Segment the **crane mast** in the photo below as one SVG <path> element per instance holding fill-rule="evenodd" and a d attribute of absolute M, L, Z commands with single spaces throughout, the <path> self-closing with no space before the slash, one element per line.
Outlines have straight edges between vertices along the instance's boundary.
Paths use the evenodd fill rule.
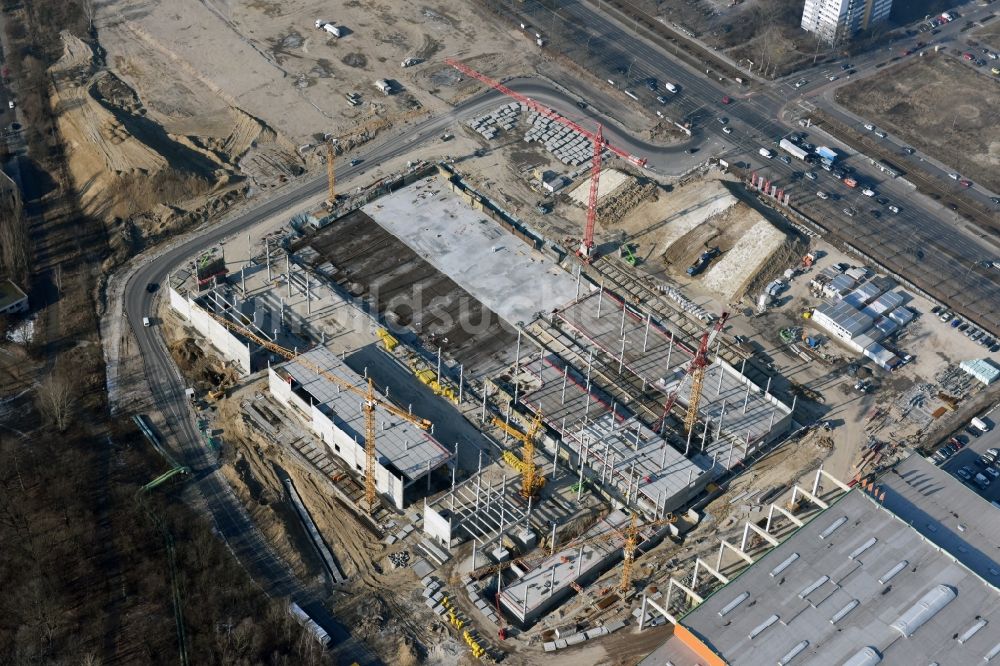
<path fill-rule="evenodd" d="M 212 318 L 229 330 L 245 337 L 260 346 L 287 359 L 292 360 L 346 390 L 357 394 L 363 399 L 362 406 L 365 423 L 365 500 L 369 514 L 373 514 L 378 504 L 375 474 L 377 459 L 375 409 L 382 409 L 424 430 L 430 430 L 431 424 L 430 420 L 423 419 L 384 401 L 376 395 L 372 379 L 368 377 L 366 387 L 362 389 L 350 382 L 346 381 L 286 348 L 258 335 L 245 327 L 217 314 L 209 313 Z"/>
<path fill-rule="evenodd" d="M 576 255 L 589 264 L 595 257 L 594 248 L 594 237 L 597 214 L 597 199 L 603 151 L 607 150 L 635 165 L 641 167 L 645 165 L 647 161 L 611 144 L 603 137 L 603 127 L 599 123 L 596 132 L 588 130 L 554 110 L 528 97 L 516 92 L 499 82 L 449 57 L 444 62 L 470 77 L 478 80 L 486 85 L 511 98 L 541 115 L 570 128 L 590 140 L 594 147 L 586 223 L 582 241 Z"/>

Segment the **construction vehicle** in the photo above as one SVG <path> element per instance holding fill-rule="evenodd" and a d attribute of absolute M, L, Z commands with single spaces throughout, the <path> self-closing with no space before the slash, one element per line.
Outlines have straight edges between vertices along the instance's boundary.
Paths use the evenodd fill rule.
<path fill-rule="evenodd" d="M 626 243 L 621 246 L 620 254 L 623 260 L 631 266 L 635 267 L 639 262 L 630 245 Z"/>
<path fill-rule="evenodd" d="M 722 252 L 717 248 L 711 248 L 701 254 L 694 264 L 688 267 L 686 272 L 688 276 L 695 276 L 703 272 L 710 262 L 714 258 Z"/>
<path fill-rule="evenodd" d="M 369 514 L 374 514 L 377 504 L 377 492 L 375 478 L 375 468 L 377 460 L 375 410 L 380 409 L 406 421 L 425 431 L 431 428 L 431 422 L 416 416 L 405 410 L 399 408 L 376 395 L 372 379 L 368 377 L 366 386 L 362 388 L 331 373 L 304 358 L 295 352 L 259 336 L 243 326 L 214 313 L 208 314 L 227 329 L 284 358 L 292 360 L 340 387 L 362 397 L 365 422 L 365 453 L 366 463 L 364 479 L 365 483 L 365 500 Z M 251 323 L 245 315 L 234 311 L 229 311 L 233 316 L 247 320 L 247 324 Z"/>
<path fill-rule="evenodd" d="M 712 343 L 725 324 L 729 316 L 728 312 L 723 312 L 712 328 L 704 332 L 699 346 L 691 361 L 685 366 L 684 375 L 666 401 L 663 414 L 658 429 L 662 431 L 666 420 L 681 391 L 690 377 L 692 385 L 684 424 L 685 432 L 691 432 L 697 420 L 697 411 L 700 400 L 705 371 L 708 365 L 708 351 Z"/>
<path fill-rule="evenodd" d="M 598 188 L 602 163 L 602 153 L 607 150 L 637 166 L 645 166 L 646 160 L 632 155 L 626 151 L 611 144 L 603 137 L 603 128 L 599 123 L 596 132 L 591 132 L 575 122 L 565 117 L 554 110 L 512 90 L 499 82 L 451 58 L 446 58 L 445 63 L 465 74 L 514 99 L 524 106 L 543 116 L 561 124 L 590 140 L 594 148 L 591 170 L 591 178 L 587 212 L 587 221 L 580 247 L 577 251 L 577 256 L 586 263 L 592 262 L 596 256 L 594 238 L 596 224 Z"/>
<path fill-rule="evenodd" d="M 536 496 L 545 483 L 545 477 L 537 475 L 534 452 L 535 439 L 542 429 L 542 414 L 537 412 L 527 432 L 523 433 L 498 417 L 493 417 L 493 424 L 522 443 L 522 455 L 519 460 L 513 453 L 505 451 L 503 456 L 505 461 L 520 472 L 522 480 L 521 495 L 526 499 Z"/>

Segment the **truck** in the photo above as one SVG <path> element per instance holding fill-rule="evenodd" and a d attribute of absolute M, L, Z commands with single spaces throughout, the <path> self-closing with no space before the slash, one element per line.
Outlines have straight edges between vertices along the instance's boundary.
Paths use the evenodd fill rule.
<path fill-rule="evenodd" d="M 765 158 L 770 159 L 773 157 L 773 154 L 769 149 L 761 147 L 758 152 L 761 156 Z"/>
<path fill-rule="evenodd" d="M 832 164 L 838 157 L 837 152 L 825 146 L 819 146 L 815 149 L 815 153 L 821 158 L 828 161 Z"/>
<path fill-rule="evenodd" d="M 341 38 L 342 34 L 341 30 L 335 25 L 333 23 L 321 20 L 316 20 L 315 25 L 317 29 L 320 29 L 328 33 L 337 38 Z"/>
<path fill-rule="evenodd" d="M 717 248 L 712 248 L 702 253 L 696 261 L 696 262 L 687 268 L 687 275 L 692 276 L 698 275 L 700 273 L 705 269 L 712 259 L 720 254 L 720 250 Z"/>
<path fill-rule="evenodd" d="M 330 646 L 332 640 L 328 633 L 305 611 L 300 606 L 294 602 L 290 602 L 288 608 L 289 614 L 302 626 L 325 648 Z"/>
<path fill-rule="evenodd" d="M 678 92 L 678 88 L 675 84 L 668 82 L 664 82 L 664 86 L 666 90 L 672 93 L 676 93 Z"/>
<path fill-rule="evenodd" d="M 800 160 L 805 161 L 809 154 L 808 152 L 787 139 L 781 139 L 779 143 L 779 147 L 786 152 Z"/>
<path fill-rule="evenodd" d="M 990 430 L 990 426 L 984 421 L 978 417 L 973 417 L 970 422 L 970 425 L 983 432 L 987 432 Z"/>

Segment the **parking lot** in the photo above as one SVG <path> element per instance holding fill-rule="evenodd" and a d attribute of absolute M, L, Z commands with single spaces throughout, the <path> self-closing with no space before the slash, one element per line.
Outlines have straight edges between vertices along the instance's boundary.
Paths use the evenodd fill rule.
<path fill-rule="evenodd" d="M 989 449 L 994 448 L 1000 449 L 1000 431 L 997 427 L 997 420 L 995 415 L 989 414 L 981 417 L 990 427 L 989 431 L 977 437 L 969 434 L 965 429 L 954 435 L 957 439 L 965 444 L 962 448 L 943 464 L 943 468 L 982 496 L 988 501 L 1000 504 L 1000 480 L 989 477 L 991 481 L 989 486 L 982 490 L 973 482 L 962 479 L 957 473 L 960 468 L 967 467 L 971 470 L 973 478 L 978 473 L 984 473 L 984 467 L 978 462 L 980 457 Z M 941 442 L 942 447 L 947 444 L 949 437 Z"/>

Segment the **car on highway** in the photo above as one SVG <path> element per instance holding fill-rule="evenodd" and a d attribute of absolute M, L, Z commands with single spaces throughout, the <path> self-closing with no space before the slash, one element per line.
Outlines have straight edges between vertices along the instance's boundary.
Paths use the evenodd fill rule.
<path fill-rule="evenodd" d="M 726 134 L 732 134 L 733 131 L 731 127 L 727 126 L 725 126 L 722 131 Z"/>
<path fill-rule="evenodd" d="M 727 116 L 722 116 L 717 119 L 717 120 L 720 124 L 724 125 L 728 124 L 729 120 Z"/>
<path fill-rule="evenodd" d="M 949 173 L 947 176 L 953 180 L 957 180 L 956 181 L 960 179 L 960 175 L 957 173 Z"/>
<path fill-rule="evenodd" d="M 828 80 L 832 82 L 838 80 L 839 77 L 836 75 L 830 75 L 828 78 Z"/>
<path fill-rule="evenodd" d="M 967 61 L 971 61 L 974 59 L 974 55 L 972 53 L 966 52 L 964 53 L 963 54 L 963 58 Z"/>
<path fill-rule="evenodd" d="M 967 179 L 961 179 L 959 182 L 960 185 L 965 188 L 969 188 L 972 186 L 972 182 Z"/>
<path fill-rule="evenodd" d="M 151 326 L 151 322 L 149 318 L 148 317 L 144 317 L 143 316 L 142 321 L 144 327 L 149 327 Z"/>
<path fill-rule="evenodd" d="M 900 208 L 898 206 L 894 205 L 890 205 L 888 208 L 892 213 L 897 214 L 900 212 Z"/>
<path fill-rule="evenodd" d="M 816 173 L 811 171 L 804 173 L 805 177 L 811 180 L 815 181 L 818 177 Z"/>
<path fill-rule="evenodd" d="M 874 133 L 876 136 L 883 139 L 887 137 L 887 133 L 885 131 L 881 130 L 875 130 Z"/>
<path fill-rule="evenodd" d="M 666 105 L 668 102 L 667 98 L 665 96 L 659 95 L 661 96 L 657 96 L 656 100 L 662 105 Z"/>
<path fill-rule="evenodd" d="M 870 131 L 874 131 L 875 127 L 872 123 L 867 123 L 863 125 L 865 129 Z"/>
<path fill-rule="evenodd" d="M 729 105 L 731 102 L 731 98 L 728 96 L 723 96 L 721 99 L 721 103 L 725 105 Z"/>
<path fill-rule="evenodd" d="M 816 195 L 819 199 L 825 200 L 829 199 L 829 195 L 826 193 L 822 191 L 818 191 L 817 190 Z"/>
<path fill-rule="evenodd" d="M 157 291 L 159 287 L 158 283 L 152 282 L 146 284 L 146 291 L 149 293 L 153 293 Z"/>
<path fill-rule="evenodd" d="M 885 205 L 888 203 L 888 199 L 884 198 L 886 197 L 879 196 L 877 198 L 876 196 L 876 201 L 881 205 Z"/>
<path fill-rule="evenodd" d="M 657 90 L 657 79 L 653 77 L 647 78 L 646 84 L 649 89 L 653 91 Z"/>
<path fill-rule="evenodd" d="M 850 69 L 851 67 L 851 65 L 847 63 L 844 63 L 840 65 L 841 69 L 841 70 L 846 71 Z"/>
<path fill-rule="evenodd" d="M 781 162 L 787 165 L 791 165 L 791 161 L 789 157 L 785 155 L 780 155 L 778 158 Z"/>
<path fill-rule="evenodd" d="M 362 163 L 363 160 L 359 158 L 355 158 L 351 160 L 350 161 L 350 166 L 356 166 Z"/>
<path fill-rule="evenodd" d="M 848 217 L 852 217 L 855 215 L 855 211 L 848 207 L 844 207 L 843 210 L 844 214 L 848 216 Z"/>
<path fill-rule="evenodd" d="M 866 188 L 862 190 L 862 194 L 865 196 L 870 197 L 875 197 L 876 193 L 875 191 L 870 188 Z"/>
<path fill-rule="evenodd" d="M 915 153 L 916 152 L 914 148 L 910 147 L 904 147 L 902 150 L 903 153 L 907 155 L 911 155 Z"/>
<path fill-rule="evenodd" d="M 873 209 L 869 211 L 873 218 L 879 219 L 881 215 L 880 211 L 876 209 Z"/>
<path fill-rule="evenodd" d="M 794 85 L 796 89 L 800 88 L 808 83 L 807 79 L 802 78 L 797 81 Z"/>

